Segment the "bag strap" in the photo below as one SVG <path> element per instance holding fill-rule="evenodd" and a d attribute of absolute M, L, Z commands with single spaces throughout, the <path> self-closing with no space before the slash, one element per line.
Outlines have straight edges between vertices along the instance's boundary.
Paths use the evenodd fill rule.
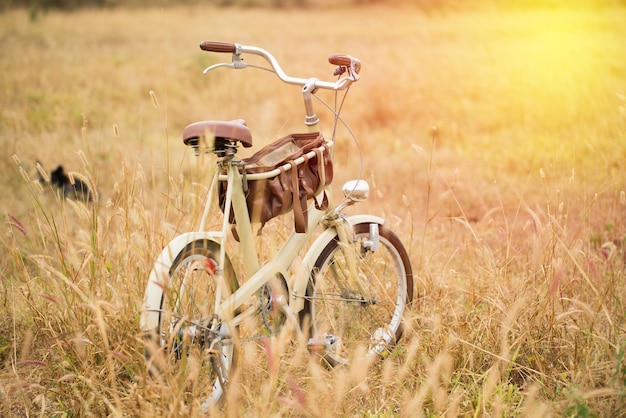
<path fill-rule="evenodd" d="M 296 162 L 292 160 L 289 162 L 292 172 L 291 176 L 292 180 L 293 205 L 295 229 L 297 233 L 306 233 L 308 221 L 306 201 L 307 197 L 306 194 L 300 197 L 299 188 L 299 179 Z"/>
<path fill-rule="evenodd" d="M 279 182 L 282 188 L 283 192 L 285 192 L 289 190 L 289 188 L 286 183 L 285 179 L 286 175 L 286 172 L 285 167 L 284 169 L 282 165 L 279 168 L 280 172 L 279 176 L 280 176 Z"/>
<path fill-rule="evenodd" d="M 318 150 L 320 149 L 316 147 L 315 151 L 317 158 L 318 171 L 320 178 L 320 184 L 323 189 L 323 195 L 322 202 L 319 204 L 315 195 L 313 199 L 314 200 L 316 209 L 321 210 L 326 210 L 329 205 L 329 200 L 326 191 L 325 187 L 326 183 L 326 174 L 324 164 L 324 159 L 322 151 Z"/>

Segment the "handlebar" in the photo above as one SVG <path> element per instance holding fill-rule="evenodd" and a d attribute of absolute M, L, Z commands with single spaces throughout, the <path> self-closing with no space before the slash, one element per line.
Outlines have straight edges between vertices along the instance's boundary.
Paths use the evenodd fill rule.
<path fill-rule="evenodd" d="M 232 64 L 217 64 L 206 69 L 205 73 L 210 70 L 219 66 L 226 66 L 237 69 L 248 66 L 241 58 L 242 53 L 247 53 L 261 56 L 269 63 L 273 70 L 282 81 L 291 84 L 331 90 L 343 90 L 359 79 L 358 73 L 361 71 L 361 62 L 356 58 L 342 54 L 336 54 L 330 55 L 328 59 L 331 64 L 338 66 L 334 74 L 339 76 L 347 72 L 347 75 L 334 82 L 288 76 L 282 69 L 274 56 L 262 48 L 231 43 L 215 41 L 205 41 L 200 43 L 200 48 L 205 51 L 232 54 Z"/>

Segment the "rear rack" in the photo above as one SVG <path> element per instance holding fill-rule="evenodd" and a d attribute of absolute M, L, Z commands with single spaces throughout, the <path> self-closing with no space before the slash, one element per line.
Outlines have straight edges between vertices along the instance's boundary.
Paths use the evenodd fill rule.
<path fill-rule="evenodd" d="M 272 178 L 277 176 L 283 171 L 287 171 L 291 170 L 292 165 L 289 163 L 285 163 L 285 164 L 271 171 L 260 173 L 246 173 L 246 180 L 259 180 Z M 294 160 L 296 166 L 298 166 L 307 160 L 312 158 L 316 156 L 316 151 L 318 150 L 323 153 L 326 150 L 330 150 L 334 145 L 333 141 L 327 141 L 325 144 L 316 149 L 311 150 L 306 154 Z M 225 182 L 229 179 L 228 178 L 227 174 L 220 174 L 217 180 Z"/>

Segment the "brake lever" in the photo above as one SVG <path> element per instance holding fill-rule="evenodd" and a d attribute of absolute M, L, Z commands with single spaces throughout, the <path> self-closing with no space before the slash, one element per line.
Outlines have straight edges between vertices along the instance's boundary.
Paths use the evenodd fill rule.
<path fill-rule="evenodd" d="M 203 75 L 205 75 L 209 72 L 217 68 L 221 67 L 234 68 L 232 69 L 238 68 L 242 68 L 246 66 L 246 63 L 242 66 L 237 66 L 233 63 L 218 63 L 204 69 L 203 71 Z"/>
<path fill-rule="evenodd" d="M 348 75 L 346 78 L 351 80 L 353 81 L 357 81 L 359 80 L 359 76 L 357 72 L 352 67 L 344 66 L 340 66 L 335 69 L 335 70 L 333 74 L 335 76 L 340 76 L 346 73 L 347 71 Z"/>
<path fill-rule="evenodd" d="M 212 70 L 220 67 L 224 67 L 236 69 L 240 69 L 244 68 L 248 66 L 248 64 L 244 62 L 239 53 L 232 53 L 232 63 L 218 63 L 206 68 L 203 72 L 203 75 L 205 75 Z"/>
<path fill-rule="evenodd" d="M 346 67 L 344 66 L 338 66 L 334 71 L 333 75 L 336 76 L 340 76 L 346 72 Z"/>
<path fill-rule="evenodd" d="M 232 62 L 233 68 L 238 69 L 244 68 L 248 65 L 243 61 L 243 58 L 241 58 L 241 51 L 240 53 L 238 49 L 236 52 L 232 54 Z"/>
<path fill-rule="evenodd" d="M 215 64 L 211 66 L 206 68 L 203 72 L 204 76 L 210 71 L 217 68 L 221 67 L 225 67 L 235 69 L 241 69 L 249 67 L 267 71 L 274 73 L 276 72 L 272 69 L 251 64 L 244 63 L 243 60 L 241 60 L 233 63 L 223 63 Z"/>

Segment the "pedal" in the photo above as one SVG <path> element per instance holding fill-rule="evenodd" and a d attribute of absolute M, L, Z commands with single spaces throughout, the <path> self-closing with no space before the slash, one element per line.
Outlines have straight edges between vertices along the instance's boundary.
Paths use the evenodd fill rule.
<path fill-rule="evenodd" d="M 315 353 L 323 351 L 333 351 L 337 345 L 339 340 L 336 336 L 328 334 L 320 338 L 310 338 L 307 343 L 307 347 L 309 351 Z"/>

